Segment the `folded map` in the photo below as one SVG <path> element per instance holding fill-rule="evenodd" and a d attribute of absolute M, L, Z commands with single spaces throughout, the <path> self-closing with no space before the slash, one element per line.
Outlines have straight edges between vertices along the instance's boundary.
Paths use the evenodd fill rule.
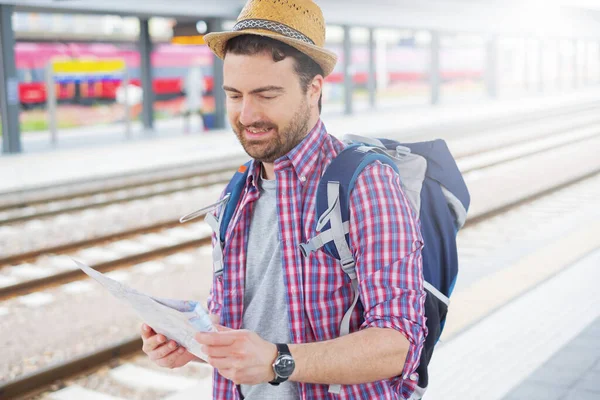
<path fill-rule="evenodd" d="M 198 331 L 216 331 L 209 316 L 200 303 L 193 301 L 156 298 L 141 293 L 83 264 L 77 260 L 73 260 L 82 271 L 101 284 L 113 295 L 131 307 L 154 331 L 174 340 L 193 354 L 206 361 L 206 356 L 201 350 L 201 345 L 193 338 Z"/>

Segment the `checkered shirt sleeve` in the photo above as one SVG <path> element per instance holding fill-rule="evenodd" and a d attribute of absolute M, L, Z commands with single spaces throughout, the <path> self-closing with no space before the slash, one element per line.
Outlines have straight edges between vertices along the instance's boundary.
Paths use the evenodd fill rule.
<path fill-rule="evenodd" d="M 399 177 L 390 166 L 376 162 L 365 168 L 358 178 L 351 196 L 350 239 L 356 262 L 356 269 L 359 282 L 360 298 L 364 308 L 364 320 L 360 329 L 373 327 L 390 328 L 402 333 L 408 341 L 409 348 L 402 375 L 392 379 L 391 385 L 398 388 L 417 368 L 427 329 L 425 324 L 424 309 L 425 292 L 423 288 L 422 259 L 421 251 L 423 242 L 417 221 L 401 188 Z M 404 382 L 412 386 L 414 382 Z"/>

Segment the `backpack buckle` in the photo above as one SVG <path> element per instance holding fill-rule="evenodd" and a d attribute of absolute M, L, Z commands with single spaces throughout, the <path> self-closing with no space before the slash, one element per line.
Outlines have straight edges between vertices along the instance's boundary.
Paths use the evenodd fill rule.
<path fill-rule="evenodd" d="M 405 146 L 399 145 L 397 146 L 396 147 L 396 153 L 399 158 L 407 155 L 412 154 L 412 152 L 410 148 Z"/>
<path fill-rule="evenodd" d="M 340 260 L 342 269 L 352 280 L 356 279 L 355 262 L 354 258 L 350 258 L 348 259 Z"/>
<path fill-rule="evenodd" d="M 312 253 L 317 251 L 317 249 L 312 241 L 310 241 L 306 243 L 302 243 L 299 245 L 301 253 L 305 257 L 307 257 Z"/>
<path fill-rule="evenodd" d="M 341 260 L 342 267 L 346 268 L 347 267 L 352 266 L 350 267 L 354 267 L 355 263 L 354 259 L 350 258 L 351 259 Z"/>

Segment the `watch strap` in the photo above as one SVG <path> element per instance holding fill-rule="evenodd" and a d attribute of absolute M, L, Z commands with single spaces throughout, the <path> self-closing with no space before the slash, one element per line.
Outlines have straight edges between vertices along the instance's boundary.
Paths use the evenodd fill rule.
<path fill-rule="evenodd" d="M 291 353 L 287 344 L 278 343 L 276 345 L 278 352 L 278 356 L 281 355 L 286 354 L 291 355 Z"/>
<path fill-rule="evenodd" d="M 270 385 L 276 386 L 288 380 L 288 377 L 282 377 L 278 376 L 275 370 L 274 365 L 275 363 L 281 355 L 286 355 L 286 354 L 291 356 L 291 353 L 287 344 L 277 343 L 276 345 L 278 352 L 277 356 L 274 362 L 273 367 L 275 374 L 275 379 L 269 382 Z"/>

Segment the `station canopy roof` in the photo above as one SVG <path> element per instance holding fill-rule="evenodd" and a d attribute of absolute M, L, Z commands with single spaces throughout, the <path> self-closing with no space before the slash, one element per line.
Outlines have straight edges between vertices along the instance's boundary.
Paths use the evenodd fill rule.
<path fill-rule="evenodd" d="M 568 37 L 600 39 L 600 0 L 317 0 L 324 13 L 327 24 L 372 27 L 427 29 L 451 32 L 471 32 L 510 35 L 530 35 L 534 37 Z M 199 19 L 215 17 L 234 19 L 244 5 L 244 0 L 95 0 L 0 0 L 0 3 L 16 5 L 16 11 L 62 12 L 110 14 L 146 17 L 173 17 L 183 19 Z"/>

